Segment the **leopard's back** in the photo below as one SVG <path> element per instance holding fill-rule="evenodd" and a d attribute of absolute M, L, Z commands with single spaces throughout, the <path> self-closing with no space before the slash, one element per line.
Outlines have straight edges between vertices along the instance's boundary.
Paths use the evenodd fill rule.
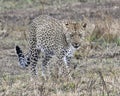
<path fill-rule="evenodd" d="M 61 22 L 49 16 L 44 15 L 46 16 L 41 16 L 34 19 L 30 25 L 29 39 L 29 43 L 31 47 L 34 46 L 35 46 L 39 49 L 43 48 L 41 49 L 46 50 L 58 50 L 59 48 L 63 48 L 66 44 L 67 46 L 67 42 L 65 40 L 64 32 L 62 24 L 60 23 Z"/>

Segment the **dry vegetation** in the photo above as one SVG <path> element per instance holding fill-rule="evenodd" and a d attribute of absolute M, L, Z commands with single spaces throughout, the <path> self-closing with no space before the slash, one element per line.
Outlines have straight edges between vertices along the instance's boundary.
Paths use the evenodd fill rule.
<path fill-rule="evenodd" d="M 0 96 L 120 96 L 120 37 L 120 4 L 119 0 L 1 0 L 0 3 L 0 62 Z M 51 72 L 46 81 L 41 77 L 41 72 L 40 63 L 39 61 L 38 68 L 39 73 L 37 77 L 31 77 L 29 68 L 26 70 L 22 69 L 18 66 L 18 62 L 16 54 L 14 49 L 15 45 L 20 45 L 25 52 L 27 52 L 27 40 L 26 42 L 28 29 L 27 27 L 31 19 L 42 14 L 47 14 L 51 16 L 61 20 L 69 18 L 75 20 L 83 19 L 83 14 L 87 19 L 88 25 L 93 27 L 88 28 L 91 33 L 86 39 L 86 41 L 80 49 L 76 52 L 74 57 L 71 62 L 71 68 L 70 72 L 66 71 L 64 64 L 60 66 L 56 63 L 56 58 L 54 57 L 50 62 L 49 68 L 50 72 Z M 58 67 L 61 67 L 63 73 L 59 74 L 58 72 Z"/>

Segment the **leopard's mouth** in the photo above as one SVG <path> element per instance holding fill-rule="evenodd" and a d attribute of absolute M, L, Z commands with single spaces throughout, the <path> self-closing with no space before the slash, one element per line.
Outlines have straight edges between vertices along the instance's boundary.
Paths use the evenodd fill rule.
<path fill-rule="evenodd" d="M 80 47 L 80 44 L 78 43 L 73 43 L 72 46 L 76 49 Z"/>

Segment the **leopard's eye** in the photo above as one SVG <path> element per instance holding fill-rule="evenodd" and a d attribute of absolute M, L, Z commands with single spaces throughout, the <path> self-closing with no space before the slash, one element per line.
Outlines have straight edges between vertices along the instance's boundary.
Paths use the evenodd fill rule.
<path fill-rule="evenodd" d="M 79 34 L 80 37 L 82 37 L 82 34 Z"/>

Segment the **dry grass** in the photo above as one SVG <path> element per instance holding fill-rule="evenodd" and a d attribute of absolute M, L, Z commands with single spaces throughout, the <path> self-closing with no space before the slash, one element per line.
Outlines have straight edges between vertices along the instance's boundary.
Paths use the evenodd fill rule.
<path fill-rule="evenodd" d="M 46 81 L 41 77 L 41 71 L 39 71 L 39 75 L 35 77 L 31 77 L 30 73 L 29 75 L 29 70 L 23 70 L 17 67 L 18 66 L 14 64 L 18 62 L 16 60 L 17 58 L 16 57 L 11 57 L 12 60 L 14 58 L 15 62 L 8 60 L 10 65 L 9 65 L 9 69 L 7 63 L 1 68 L 7 68 L 6 72 L 5 71 L 1 74 L 0 93 L 1 96 L 67 96 L 65 95 L 70 96 L 116 96 L 120 94 L 120 75 L 119 77 L 120 72 L 119 68 L 117 64 L 119 61 L 114 59 L 114 62 L 112 57 L 112 59 L 105 59 L 101 60 L 95 59 L 81 60 L 79 61 L 78 59 L 77 67 L 76 69 L 72 69 L 70 73 L 67 73 L 64 69 L 64 74 L 58 76 L 58 74 L 50 75 Z M 55 70 L 52 70 L 52 72 L 55 72 Z M 54 69 L 53 65 L 52 68 L 53 69 Z M 10 68 L 12 68 L 10 72 Z M 14 63 L 13 65 L 11 64 Z"/>
<path fill-rule="evenodd" d="M 91 40 L 96 41 L 101 41 L 101 40 L 105 42 L 115 42 L 116 40 L 116 43 L 120 36 L 120 24 L 119 19 L 116 19 L 116 20 L 109 16 L 104 16 L 103 19 L 97 20 L 95 22 L 95 30 L 94 28 L 93 32 L 91 36 Z"/>

